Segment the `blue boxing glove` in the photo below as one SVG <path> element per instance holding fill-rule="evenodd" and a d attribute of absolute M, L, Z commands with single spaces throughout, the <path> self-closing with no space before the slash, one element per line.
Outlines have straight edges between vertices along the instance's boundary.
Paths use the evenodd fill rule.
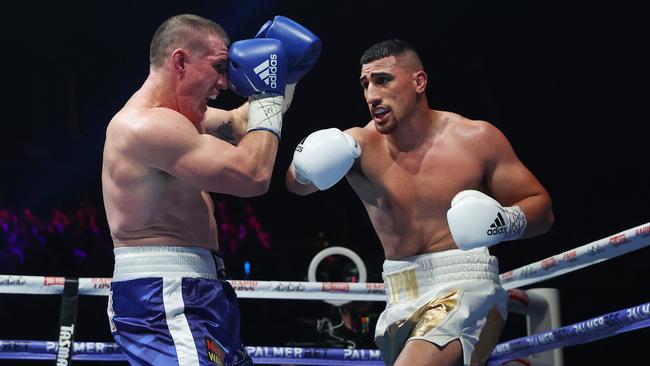
<path fill-rule="evenodd" d="M 321 52 L 321 41 L 316 35 L 298 23 L 290 19 L 283 16 L 276 16 L 273 21 L 269 20 L 263 25 L 256 35 L 256 38 L 271 38 L 280 40 L 283 44 L 289 61 L 287 80 L 287 84 L 295 84 L 311 69 L 316 62 Z"/>
<path fill-rule="evenodd" d="M 229 52 L 228 77 L 230 88 L 236 93 L 245 97 L 249 97 L 249 107 L 247 131 L 258 130 L 264 130 L 273 132 L 280 138 L 282 122 L 282 107 L 284 99 L 288 62 L 282 42 L 274 39 L 249 39 L 236 42 L 231 45 Z"/>
<path fill-rule="evenodd" d="M 249 39 L 236 42 L 231 45 L 229 52 L 228 76 L 230 88 L 239 95 L 246 97 L 256 94 L 272 93 L 284 95 L 287 73 L 288 62 L 282 42 L 274 39 Z"/>
<path fill-rule="evenodd" d="M 298 23 L 290 19 L 283 16 L 277 16 L 272 20 L 267 21 L 256 34 L 256 38 L 271 38 L 280 40 L 284 45 L 288 60 L 288 72 L 286 81 L 287 83 L 283 108 L 283 113 L 287 110 L 291 102 L 296 83 L 314 66 L 321 52 L 321 41 L 316 35 Z"/>

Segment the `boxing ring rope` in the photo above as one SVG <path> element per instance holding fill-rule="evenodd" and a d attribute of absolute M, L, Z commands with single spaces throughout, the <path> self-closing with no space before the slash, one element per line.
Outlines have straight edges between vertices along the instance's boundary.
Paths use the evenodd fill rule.
<path fill-rule="evenodd" d="M 650 245 L 650 222 L 635 227 L 553 256 L 501 274 L 500 278 L 504 289 L 518 288 L 546 280 L 629 253 Z M 385 301 L 384 283 L 308 282 L 296 281 L 228 280 L 240 298 L 283 299 L 300 300 L 336 300 L 359 301 Z M 9 275 L 0 275 L 0 293 L 23 294 L 62 294 L 65 282 L 65 277 Z M 110 288 L 110 278 L 79 278 L 79 295 L 107 296 Z"/>
<path fill-rule="evenodd" d="M 535 334 L 501 343 L 496 346 L 488 362 L 488 366 L 495 366 L 507 361 L 556 348 L 581 344 L 650 326 L 650 302 L 640 305 L 616 311 L 570 325 Z"/>
<path fill-rule="evenodd" d="M 646 223 L 573 249 L 504 273 L 500 275 L 502 286 L 506 289 L 518 288 L 546 280 L 626 254 L 650 245 L 650 223 Z"/>
<path fill-rule="evenodd" d="M 344 349 L 300 347 L 254 346 L 246 346 L 246 350 L 256 364 L 279 364 L 312 365 L 342 365 L 384 366 L 379 349 Z M 0 340 L 0 359 L 55 360 L 58 348 L 58 341 Z M 116 343 L 108 342 L 74 342 L 72 359 L 76 361 L 126 361 L 126 357 L 121 352 Z"/>
<path fill-rule="evenodd" d="M 650 326 L 650 302 L 571 325 L 498 344 L 490 361 L 491 365 L 555 348 L 583 343 Z M 536 283 L 628 253 L 650 245 L 650 222 L 635 227 L 500 275 L 504 288 L 511 289 Z M 298 281 L 257 281 L 229 280 L 239 298 L 251 298 L 313 300 L 386 301 L 383 283 L 302 282 Z M 382 365 L 381 357 L 378 350 L 248 346 L 247 350 L 256 362 L 272 364 L 292 363 L 302 365 Z M 0 293 L 21 294 L 62 294 L 71 282 L 78 287 L 78 295 L 107 296 L 110 288 L 110 278 L 81 278 L 73 280 L 62 277 L 10 275 L 0 275 Z M 0 359 L 18 358 L 25 359 L 55 359 L 59 342 L 0 340 Z M 72 360 L 124 360 L 115 343 L 94 342 L 74 342 Z"/>
<path fill-rule="evenodd" d="M 585 343 L 650 326 L 650 302 L 613 312 L 570 325 L 512 340 L 498 344 L 488 362 L 488 366 L 495 366 L 507 361 L 552 349 Z M 298 365 L 383 365 L 379 351 L 370 349 L 344 349 L 292 347 L 246 346 L 247 351 L 257 364 L 281 364 L 289 362 Z M 57 341 L 0 340 L 0 359 L 30 359 L 47 360 L 55 358 L 58 347 Z M 72 359 L 82 361 L 124 361 L 125 358 L 115 343 L 103 342 L 74 342 Z"/>

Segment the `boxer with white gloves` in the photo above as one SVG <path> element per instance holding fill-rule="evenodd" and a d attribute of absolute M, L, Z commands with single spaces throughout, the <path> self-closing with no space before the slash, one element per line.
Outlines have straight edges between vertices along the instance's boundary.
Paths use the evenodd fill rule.
<path fill-rule="evenodd" d="M 312 183 L 320 190 L 328 189 L 344 177 L 353 164 L 355 159 L 360 156 L 361 150 L 354 138 L 336 128 L 316 131 L 308 136 L 296 147 L 291 168 L 298 182 L 305 185 Z"/>
<path fill-rule="evenodd" d="M 465 190 L 458 193 L 451 201 L 451 207 L 447 213 L 448 224 L 454 240 L 460 249 L 467 250 L 482 246 L 491 246 L 502 241 L 515 240 L 519 238 L 525 230 L 527 222 L 526 217 L 519 206 L 503 207 L 498 201 L 479 191 L 473 190 Z"/>
<path fill-rule="evenodd" d="M 452 112 L 430 109 L 425 92 L 428 78 L 414 46 L 400 40 L 391 39 L 371 46 L 361 58 L 360 85 L 372 119 L 365 126 L 346 129 L 326 129 L 314 132 L 298 145 L 286 174 L 286 188 L 297 195 L 305 195 L 329 188 L 344 176 L 363 204 L 384 250 L 383 276 L 387 303 L 375 326 L 375 341 L 387 365 L 401 366 L 420 365 L 484 365 L 496 343 L 506 318 L 508 295 L 500 283 L 498 259 L 486 247 L 504 241 L 546 233 L 553 221 L 550 197 L 542 185 L 517 157 L 505 136 L 491 123 L 466 118 Z M 341 210 L 346 210 L 344 201 L 338 203 Z"/>

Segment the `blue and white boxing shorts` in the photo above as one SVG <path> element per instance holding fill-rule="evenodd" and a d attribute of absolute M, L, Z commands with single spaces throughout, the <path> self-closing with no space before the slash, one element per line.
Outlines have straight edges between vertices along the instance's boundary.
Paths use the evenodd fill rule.
<path fill-rule="evenodd" d="M 194 247 L 149 246 L 145 247 L 124 247 L 114 249 L 115 265 L 108 305 L 108 314 L 112 335 L 131 365 L 217 365 L 221 366 L 252 365 L 252 361 L 246 352 L 240 338 L 240 315 L 235 292 L 225 278 L 223 262 L 208 249 Z"/>

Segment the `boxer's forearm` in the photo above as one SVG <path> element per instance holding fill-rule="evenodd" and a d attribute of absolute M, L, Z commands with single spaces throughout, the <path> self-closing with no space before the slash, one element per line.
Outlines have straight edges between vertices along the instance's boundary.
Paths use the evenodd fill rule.
<path fill-rule="evenodd" d="M 235 109 L 229 111 L 213 108 L 209 108 L 203 123 L 205 129 L 205 133 L 209 134 L 228 142 L 234 145 L 238 144 L 246 133 L 249 104 L 248 101 L 241 106 Z"/>
<path fill-rule="evenodd" d="M 526 198 L 514 204 L 514 205 L 519 206 L 524 213 L 527 219 L 527 226 L 521 238 L 527 238 L 536 236 L 548 232 L 554 221 L 554 216 L 552 210 L 552 203 L 549 195 L 545 193 L 540 193 Z"/>

